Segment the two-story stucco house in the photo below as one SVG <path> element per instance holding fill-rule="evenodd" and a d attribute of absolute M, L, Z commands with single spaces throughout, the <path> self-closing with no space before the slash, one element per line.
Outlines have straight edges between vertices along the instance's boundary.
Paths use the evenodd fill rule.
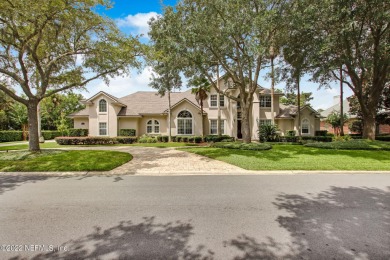
<path fill-rule="evenodd" d="M 89 129 L 89 136 L 105 136 L 116 137 L 121 129 L 135 129 L 137 137 L 144 134 L 157 135 L 168 135 L 168 96 L 161 97 L 155 92 L 140 91 L 121 98 L 116 97 L 104 92 L 99 92 L 83 102 L 87 108 L 69 116 L 74 119 L 74 128 L 80 128 Z M 171 93 L 171 116 L 172 135 L 202 135 L 201 119 L 204 123 L 205 134 L 217 134 L 218 106 L 221 114 L 221 125 L 222 133 L 241 139 L 241 109 L 239 103 L 219 94 L 212 88 L 208 95 L 208 99 L 204 101 L 204 111 L 202 116 L 200 107 L 191 91 Z M 255 94 L 253 108 L 251 112 L 251 138 L 257 140 L 258 123 L 263 124 L 271 124 L 271 103 L 273 102 L 275 122 L 278 126 L 282 135 L 291 130 L 298 132 L 297 106 L 285 106 L 279 103 L 279 98 L 284 94 L 276 93 L 272 102 L 270 90 L 259 87 Z M 303 106 L 301 110 L 301 127 L 302 135 L 313 136 L 315 131 L 320 129 L 320 114 L 309 106 Z M 220 79 L 219 84 L 222 91 L 238 97 L 239 91 L 228 80 Z"/>

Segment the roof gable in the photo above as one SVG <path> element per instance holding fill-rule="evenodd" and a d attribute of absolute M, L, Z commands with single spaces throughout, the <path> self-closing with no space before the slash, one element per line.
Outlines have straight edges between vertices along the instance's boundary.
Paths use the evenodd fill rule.
<path fill-rule="evenodd" d="M 114 104 L 124 107 L 126 107 L 126 105 L 120 102 L 119 99 L 114 96 L 107 93 L 103 91 L 100 91 L 88 99 L 84 100 L 83 103 L 88 104 L 94 103 L 93 102 L 93 100 L 97 98 L 99 95 L 103 95 L 105 96 L 112 101 L 113 101 Z"/>

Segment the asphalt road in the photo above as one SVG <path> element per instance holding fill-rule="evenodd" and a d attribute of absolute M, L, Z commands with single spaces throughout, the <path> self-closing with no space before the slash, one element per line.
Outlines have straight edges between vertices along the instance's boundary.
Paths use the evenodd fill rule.
<path fill-rule="evenodd" d="M 150 177 L 123 176 L 99 177 L 44 177 L 0 176 L 0 259 L 172 259 L 390 259 L 390 174 L 375 174 L 335 175 L 204 176 Z"/>

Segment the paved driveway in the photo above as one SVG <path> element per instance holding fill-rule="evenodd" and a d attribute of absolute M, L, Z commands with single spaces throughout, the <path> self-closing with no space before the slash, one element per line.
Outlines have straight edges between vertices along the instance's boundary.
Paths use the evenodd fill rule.
<path fill-rule="evenodd" d="M 233 165 L 201 156 L 171 148 L 132 147 L 120 146 L 116 147 L 105 147 L 101 149 L 115 150 L 119 151 L 128 152 L 133 155 L 133 160 L 109 172 L 112 174 L 122 174 L 145 175 L 188 174 L 213 174 L 213 175 L 245 173 L 251 172 Z"/>

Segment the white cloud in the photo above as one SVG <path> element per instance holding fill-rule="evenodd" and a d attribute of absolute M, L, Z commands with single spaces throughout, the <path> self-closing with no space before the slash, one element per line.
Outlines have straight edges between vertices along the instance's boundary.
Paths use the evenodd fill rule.
<path fill-rule="evenodd" d="M 149 28 L 148 22 L 151 18 L 156 17 L 159 15 L 155 12 L 151 12 L 147 13 L 138 13 L 134 15 L 129 15 L 124 18 L 115 19 L 117 24 L 123 31 L 127 31 L 129 28 L 132 33 L 137 34 L 142 34 L 144 38 L 148 38 L 148 34 Z"/>
<path fill-rule="evenodd" d="M 152 71 L 150 67 L 146 67 L 139 73 L 133 69 L 130 76 L 118 77 L 111 78 L 108 86 L 101 80 L 94 81 L 87 85 L 86 87 L 88 91 L 80 91 L 79 93 L 83 94 L 84 98 L 88 98 L 100 91 L 104 91 L 115 96 L 119 98 L 138 91 L 156 91 L 148 86 L 151 77 Z"/>

